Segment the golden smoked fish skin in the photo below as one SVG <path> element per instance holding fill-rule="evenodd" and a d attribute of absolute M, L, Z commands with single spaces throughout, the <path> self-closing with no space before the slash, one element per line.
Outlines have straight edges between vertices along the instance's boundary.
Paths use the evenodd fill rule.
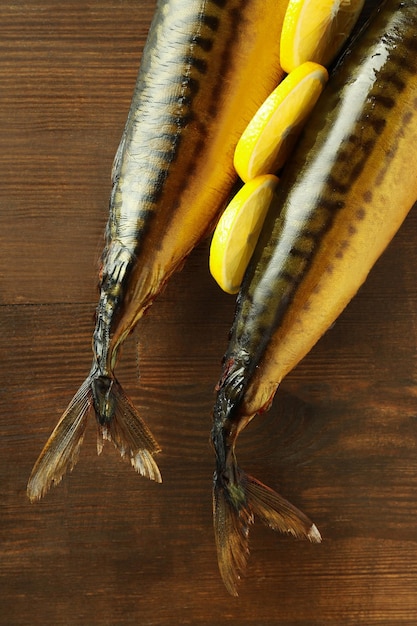
<path fill-rule="evenodd" d="M 287 0 L 169 0 L 161 3 L 142 60 L 142 72 L 138 80 L 124 136 L 116 159 L 107 246 L 103 257 L 102 292 L 98 312 L 99 323 L 95 335 L 95 350 L 101 366 L 109 371 L 114 368 L 118 348 L 169 277 L 182 263 L 184 259 L 214 224 L 236 180 L 233 164 L 234 148 L 248 121 L 283 75 L 279 62 L 279 38 Z M 116 307 L 113 300 L 121 299 L 121 306 Z"/>
<path fill-rule="evenodd" d="M 248 552 L 247 537 L 249 524 L 254 513 L 273 528 L 318 542 L 321 538 L 316 528 L 305 516 L 277 494 L 240 470 L 237 465 L 234 450 L 237 435 L 254 416 L 268 408 L 281 380 L 304 357 L 351 300 L 398 229 L 417 198 L 416 156 L 417 152 L 417 0 L 386 0 L 368 27 L 355 41 L 336 68 L 283 174 L 238 298 L 235 317 L 216 399 L 212 437 L 216 455 L 216 470 L 214 478 L 214 519 L 220 571 L 230 593 L 236 594 L 239 575 L 243 572 Z"/>
<path fill-rule="evenodd" d="M 90 409 L 94 409 L 98 428 L 98 452 L 102 449 L 104 439 L 109 439 L 141 474 L 157 481 L 161 478 L 154 456 L 159 446 L 123 390 L 114 373 L 119 348 L 166 281 L 213 225 L 234 185 L 233 152 L 240 135 L 259 106 L 283 76 L 279 61 L 279 38 L 287 0 L 159 0 L 144 51 L 130 110 L 121 142 L 114 161 L 108 225 L 100 275 L 100 293 L 93 339 L 93 361 L 90 373 L 70 403 L 41 453 L 31 473 L 27 490 L 30 500 L 37 500 L 75 464 L 83 438 Z"/>

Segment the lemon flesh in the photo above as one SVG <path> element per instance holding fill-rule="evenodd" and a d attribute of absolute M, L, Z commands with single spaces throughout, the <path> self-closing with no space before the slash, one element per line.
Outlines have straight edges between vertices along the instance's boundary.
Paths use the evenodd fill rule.
<path fill-rule="evenodd" d="M 246 182 L 260 175 L 275 173 L 281 168 L 288 156 L 305 122 L 316 103 L 328 79 L 328 72 L 323 66 L 310 62 L 306 62 L 291 72 L 278 86 L 271 94 L 256 113 L 242 135 L 236 147 L 234 158 L 234 166 L 241 179 Z"/>
<path fill-rule="evenodd" d="M 271 203 L 278 180 L 277 176 L 265 175 L 256 178 L 245 184 L 229 203 L 221 217 L 214 232 L 211 244 L 209 261 L 210 271 L 214 279 L 225 292 L 233 294 L 238 292 L 245 272 L 257 242 L 266 214 Z"/>
<path fill-rule="evenodd" d="M 364 5 L 364 0 L 289 0 L 283 24 L 280 46 L 280 61 L 284 70 L 288 73 L 306 61 L 312 61 L 327 66 L 332 62 L 346 41 L 354 26 Z"/>

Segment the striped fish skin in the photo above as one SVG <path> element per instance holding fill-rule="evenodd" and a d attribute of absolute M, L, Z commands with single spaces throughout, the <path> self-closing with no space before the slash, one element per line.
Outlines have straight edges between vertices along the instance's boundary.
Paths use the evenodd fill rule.
<path fill-rule="evenodd" d="M 353 297 L 405 218 L 417 198 L 417 178 L 414 159 L 417 143 L 417 0 L 388 0 L 381 6 L 377 16 L 344 57 L 329 82 L 283 175 L 238 297 L 236 312 L 214 410 L 213 442 L 216 454 L 215 495 L 215 523 L 219 535 L 226 533 L 222 519 L 226 518 L 233 537 L 228 541 L 238 547 L 231 554 L 224 540 L 218 543 L 220 569 L 231 593 L 235 593 L 243 553 L 247 552 L 247 525 L 242 522 L 258 506 L 247 487 L 248 479 L 237 466 L 234 450 L 237 435 L 255 415 L 269 408 L 279 383 L 310 350 Z M 292 528 L 308 538 L 312 529 L 302 517 Z M 264 496 L 263 507 L 273 510 L 271 494 Z M 273 526 L 263 511 L 262 519 Z M 320 539 L 314 527 L 313 540 Z"/>
<path fill-rule="evenodd" d="M 106 248 L 104 253 L 97 329 L 94 338 L 94 348 L 100 368 L 108 372 L 115 367 L 118 348 L 169 277 L 195 246 L 211 229 L 236 180 L 233 164 L 233 151 L 239 137 L 257 108 L 283 76 L 279 63 L 279 38 L 286 1 L 246 0 L 166 0 L 160 3 L 143 57 L 142 65 L 124 135 L 115 163 Z"/>
<path fill-rule="evenodd" d="M 257 109 L 283 75 L 279 62 L 279 38 L 287 0 L 159 0 L 144 51 L 130 110 L 113 168 L 110 210 L 100 274 L 100 293 L 93 339 L 93 363 L 89 375 L 76 394 L 43 449 L 32 471 L 27 490 L 30 500 L 37 500 L 76 463 L 90 411 L 93 407 L 97 420 L 99 453 L 105 439 L 110 440 L 139 473 L 159 482 L 161 478 L 154 456 L 160 448 L 114 375 L 119 348 L 170 276 L 213 225 L 234 185 L 233 152 L 240 135 Z"/>

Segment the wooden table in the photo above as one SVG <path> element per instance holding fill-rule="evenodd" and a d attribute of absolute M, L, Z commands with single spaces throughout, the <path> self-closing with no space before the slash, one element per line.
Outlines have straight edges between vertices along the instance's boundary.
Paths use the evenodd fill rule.
<path fill-rule="evenodd" d="M 29 504 L 25 491 L 29 472 L 49 433 L 89 368 L 91 335 L 96 298 L 96 275 L 108 202 L 111 165 L 127 113 L 142 47 L 154 7 L 154 0 L 3 0 L 0 5 L 0 122 L 1 128 L 0 259 L 0 468 L 1 482 L 0 625 L 120 625 L 173 626 L 178 624 L 260 626 L 416 625 L 417 621 L 417 317 L 417 216 L 410 216 L 354 301 L 301 365 L 284 381 L 271 411 L 253 422 L 238 443 L 241 465 L 282 492 L 311 516 L 323 533 L 323 545 L 309 545 L 278 535 L 260 525 L 253 527 L 249 568 L 238 599 L 229 598 L 218 575 L 211 519 L 212 452 L 208 442 L 213 391 L 233 314 L 234 298 L 221 293 L 207 272 L 208 241 L 195 250 L 182 272 L 175 276 L 125 348 L 118 374 L 164 449 L 158 460 L 165 480 L 160 486 L 137 476 L 109 445 L 96 457 L 93 419 L 75 470 L 39 504 Z"/>

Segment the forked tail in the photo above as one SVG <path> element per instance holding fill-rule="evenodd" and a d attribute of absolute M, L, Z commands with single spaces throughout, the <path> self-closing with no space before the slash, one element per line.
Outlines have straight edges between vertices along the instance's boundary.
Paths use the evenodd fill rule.
<path fill-rule="evenodd" d="M 234 464 L 226 471 L 216 472 L 214 476 L 213 502 L 214 526 L 219 568 L 224 584 L 231 595 L 237 596 L 238 583 L 245 570 L 249 552 L 249 527 L 254 521 L 254 517 L 258 516 L 263 523 L 275 530 L 317 543 L 321 542 L 321 536 L 317 528 L 306 515 L 277 493 L 254 478 L 244 473 Z"/>
<path fill-rule="evenodd" d="M 77 461 L 86 428 L 89 411 L 93 406 L 96 414 L 98 430 L 97 450 L 101 452 L 104 440 L 112 441 L 123 457 L 128 457 L 135 470 L 142 475 L 161 483 L 159 469 L 153 457 L 160 449 L 152 434 L 115 378 L 98 374 L 93 369 L 89 376 L 80 387 L 49 438 L 33 468 L 27 487 L 27 494 L 31 501 L 38 500 L 48 491 L 52 484 L 58 484 L 67 470 L 72 470 Z"/>

